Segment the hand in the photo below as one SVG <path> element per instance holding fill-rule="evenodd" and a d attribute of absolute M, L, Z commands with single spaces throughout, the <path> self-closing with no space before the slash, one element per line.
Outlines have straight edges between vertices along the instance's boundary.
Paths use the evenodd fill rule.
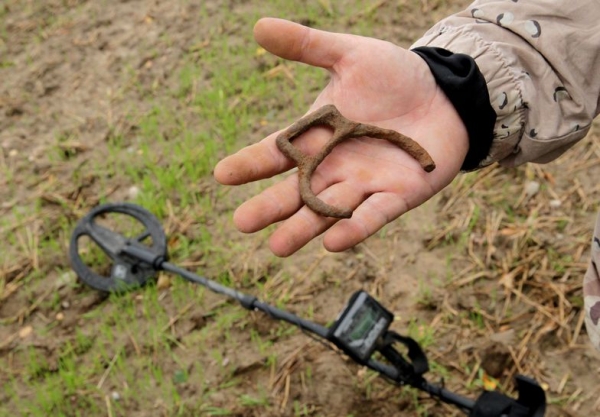
<path fill-rule="evenodd" d="M 253 33 L 257 42 L 268 51 L 283 58 L 327 69 L 331 75 L 330 81 L 310 108 L 309 113 L 326 104 L 334 104 L 343 115 L 349 119 L 398 131 L 414 139 L 429 152 L 438 167 L 432 172 L 426 174 L 415 160 L 394 145 L 384 140 L 368 138 L 352 139 L 338 145 L 316 170 L 312 180 L 312 190 L 327 204 L 354 209 L 353 217 L 341 220 L 317 215 L 304 205 L 299 195 L 297 174 L 292 175 L 243 203 L 234 213 L 234 223 L 241 232 L 253 233 L 271 224 L 285 220 L 273 233 L 269 241 L 271 251 L 278 256 L 288 256 L 325 231 L 324 245 L 328 251 L 343 251 L 359 243 L 402 214 L 426 201 L 451 182 L 458 173 L 468 150 L 468 136 L 462 121 L 445 95 L 438 87 L 426 63 L 416 54 L 384 41 L 345 34 L 331 33 L 308 28 L 285 20 L 266 18 L 257 22 Z M 275 144 L 276 132 L 256 144 L 247 147 L 219 162 L 214 171 L 215 179 L 222 184 L 237 185 L 271 177 L 290 169 L 293 165 L 278 149 Z M 305 153 L 315 154 L 332 134 L 326 128 L 314 128 L 292 142 Z"/>

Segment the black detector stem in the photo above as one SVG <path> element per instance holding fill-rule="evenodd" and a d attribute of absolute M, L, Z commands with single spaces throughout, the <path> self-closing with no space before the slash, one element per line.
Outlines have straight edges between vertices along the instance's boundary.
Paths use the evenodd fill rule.
<path fill-rule="evenodd" d="M 166 271 L 179 275 L 189 281 L 203 285 L 215 293 L 223 294 L 240 302 L 243 307 L 249 310 L 258 310 L 267 314 L 273 318 L 287 322 L 299 327 L 304 330 L 311 332 L 322 338 L 326 338 L 328 330 L 327 328 L 316 323 L 311 322 L 301 318 L 289 312 L 280 309 L 260 301 L 255 297 L 224 286 L 207 278 L 199 276 L 168 262 L 163 262 L 160 267 Z"/>

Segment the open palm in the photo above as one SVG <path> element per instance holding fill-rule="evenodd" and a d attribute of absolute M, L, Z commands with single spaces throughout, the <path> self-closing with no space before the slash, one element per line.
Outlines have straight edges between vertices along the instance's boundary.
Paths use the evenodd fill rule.
<path fill-rule="evenodd" d="M 355 209 L 352 218 L 342 220 L 320 216 L 304 206 L 299 196 L 297 174 L 292 175 L 245 202 L 235 212 L 234 221 L 239 230 L 250 233 L 285 219 L 270 238 L 270 249 L 278 256 L 288 256 L 325 231 L 324 246 L 331 251 L 342 251 L 359 243 L 407 211 L 423 203 L 448 184 L 457 174 L 468 150 L 467 131 L 454 108 L 437 85 L 427 65 L 418 55 L 390 43 L 375 39 L 320 31 L 282 20 L 266 18 L 255 25 L 255 39 L 268 51 L 284 58 L 328 69 L 331 75 L 330 81 L 312 105 L 310 112 L 326 104 L 334 104 L 343 115 L 350 119 L 398 131 L 412 138 L 429 152 L 438 168 L 427 174 L 414 159 L 393 144 L 380 139 L 364 138 L 348 140 L 337 147 L 316 170 L 312 180 L 312 190 L 327 204 Z M 275 141 L 278 131 L 263 140 L 222 160 L 215 168 L 215 179 L 224 185 L 237 185 L 270 177 L 290 169 L 293 165 L 276 147 Z M 305 153 L 315 154 L 332 135 L 326 128 L 314 128 L 293 142 Z"/>

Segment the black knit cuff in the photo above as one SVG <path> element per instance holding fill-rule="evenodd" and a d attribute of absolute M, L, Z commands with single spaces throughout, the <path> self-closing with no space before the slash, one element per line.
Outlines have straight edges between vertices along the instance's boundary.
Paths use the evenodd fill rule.
<path fill-rule="evenodd" d="M 442 48 L 430 47 L 419 47 L 411 50 L 425 60 L 438 84 L 455 107 L 465 126 L 469 137 L 469 149 L 461 169 L 467 171 L 476 169 L 481 161 L 486 158 L 490 150 L 493 138 L 493 131 L 496 119 L 496 114 L 491 105 L 486 83 L 473 58 L 463 54 L 456 54 Z"/>

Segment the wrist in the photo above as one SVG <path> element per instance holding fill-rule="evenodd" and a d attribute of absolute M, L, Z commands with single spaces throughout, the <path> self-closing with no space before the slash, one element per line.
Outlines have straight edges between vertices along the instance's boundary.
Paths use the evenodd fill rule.
<path fill-rule="evenodd" d="M 441 48 L 421 47 L 411 50 L 426 62 L 439 87 L 453 106 L 465 127 L 468 143 L 468 148 L 461 169 L 467 171 L 476 169 L 480 163 L 489 153 L 493 138 L 493 130 L 497 115 L 491 105 L 485 80 L 474 60 L 469 56 L 462 54 L 454 54 Z M 460 142 L 460 137 L 456 140 Z"/>

